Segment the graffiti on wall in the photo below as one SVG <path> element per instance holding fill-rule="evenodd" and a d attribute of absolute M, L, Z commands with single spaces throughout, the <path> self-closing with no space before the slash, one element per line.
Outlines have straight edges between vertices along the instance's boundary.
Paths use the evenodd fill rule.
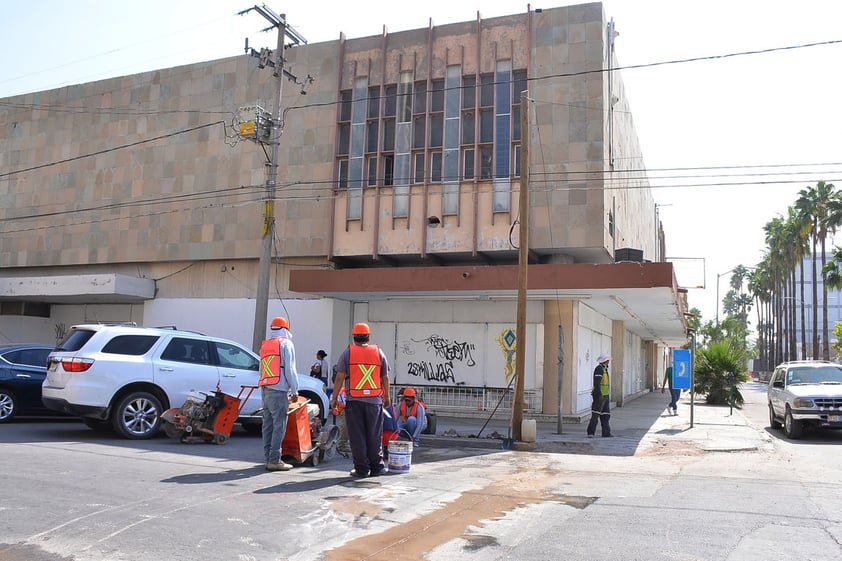
<path fill-rule="evenodd" d="M 511 328 L 504 328 L 500 333 L 496 340 L 504 356 L 504 376 L 507 386 L 515 372 L 515 355 L 517 343 L 516 331 Z"/>
<path fill-rule="evenodd" d="M 478 364 L 474 356 L 477 349 L 476 343 L 465 340 L 448 339 L 437 334 L 431 334 L 422 338 L 411 338 L 402 342 L 399 346 L 399 352 L 407 357 L 406 368 L 409 377 L 429 383 L 434 383 L 459 386 L 467 384 L 462 375 L 458 377 L 458 372 L 473 368 Z"/>

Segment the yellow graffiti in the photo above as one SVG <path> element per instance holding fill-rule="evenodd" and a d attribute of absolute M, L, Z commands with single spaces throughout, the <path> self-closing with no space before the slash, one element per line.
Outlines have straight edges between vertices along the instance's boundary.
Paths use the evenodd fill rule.
<path fill-rule="evenodd" d="M 496 340 L 500 348 L 504 355 L 504 377 L 507 386 L 515 373 L 514 365 L 517 343 L 516 330 L 509 328 L 504 328 L 500 333 Z"/>

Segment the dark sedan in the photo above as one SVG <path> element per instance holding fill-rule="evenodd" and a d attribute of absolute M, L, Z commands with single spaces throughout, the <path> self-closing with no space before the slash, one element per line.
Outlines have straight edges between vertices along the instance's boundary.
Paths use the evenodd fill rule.
<path fill-rule="evenodd" d="M 56 415 L 43 406 L 41 398 L 41 386 L 46 375 L 47 357 L 54 347 L 43 345 L 12 344 L 0 346 L 0 423 L 10 422 L 16 415 Z"/>

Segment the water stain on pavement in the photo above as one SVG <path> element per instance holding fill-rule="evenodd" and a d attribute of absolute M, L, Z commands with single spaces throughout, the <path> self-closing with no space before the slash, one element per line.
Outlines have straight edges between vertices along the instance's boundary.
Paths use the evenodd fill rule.
<path fill-rule="evenodd" d="M 510 511 L 533 504 L 550 501 L 560 502 L 578 508 L 584 508 L 594 502 L 595 498 L 563 496 L 558 493 L 560 472 L 549 469 L 522 469 L 481 488 L 465 492 L 455 500 L 444 504 L 438 509 L 408 522 L 391 527 L 379 533 L 360 537 L 324 553 L 324 561 L 345 561 L 349 559 L 364 561 L 423 561 L 426 554 L 438 546 L 459 538 L 467 540 L 463 547 L 473 550 L 497 544 L 495 539 L 476 533 L 476 529 L 484 526 L 484 521 L 499 519 Z M 364 511 L 368 515 L 374 511 L 370 505 L 354 509 L 348 504 L 351 500 L 334 503 L 333 509 L 354 514 Z"/>

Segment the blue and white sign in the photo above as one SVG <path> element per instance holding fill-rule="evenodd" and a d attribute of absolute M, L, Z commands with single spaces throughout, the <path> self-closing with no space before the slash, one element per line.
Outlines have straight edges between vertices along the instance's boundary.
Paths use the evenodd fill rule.
<path fill-rule="evenodd" d="M 691 362 L 690 351 L 686 349 L 675 349 L 673 352 L 673 388 L 678 389 L 684 389 L 689 390 L 691 387 Z"/>

